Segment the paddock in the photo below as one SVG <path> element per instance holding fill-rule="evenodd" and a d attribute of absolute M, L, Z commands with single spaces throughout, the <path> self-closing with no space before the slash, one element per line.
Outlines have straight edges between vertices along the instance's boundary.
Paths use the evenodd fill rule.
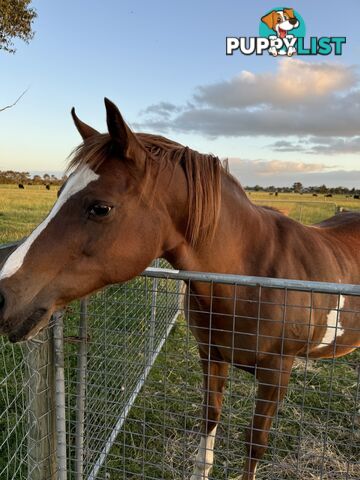
<path fill-rule="evenodd" d="M 1 339 L 1 449 L 0 478 L 8 480 L 71 479 L 188 479 L 191 475 L 200 438 L 202 395 L 202 376 L 196 344 L 184 321 L 184 282 L 224 283 L 233 287 L 247 285 L 258 299 L 259 316 L 252 321 L 257 322 L 261 316 L 262 296 L 267 288 L 283 291 L 282 311 L 285 318 L 288 308 L 307 308 L 310 318 L 314 307 L 311 300 L 314 294 L 345 296 L 360 295 L 360 286 L 174 271 L 157 265 L 123 286 L 114 285 L 82 301 L 72 304 L 65 313 L 53 317 L 50 327 L 35 340 L 19 345 L 13 345 Z M 269 448 L 257 471 L 257 480 L 356 479 L 360 478 L 360 357 L 357 351 L 345 357 L 314 361 L 307 358 L 297 360 L 292 373 L 289 391 L 274 420 Z M 232 366 L 227 384 L 223 411 L 216 438 L 214 469 L 209 478 L 221 480 L 238 478 L 245 455 L 245 429 L 253 412 L 256 396 L 254 377 Z M 309 305 L 291 305 L 288 300 L 295 291 L 309 292 Z"/>

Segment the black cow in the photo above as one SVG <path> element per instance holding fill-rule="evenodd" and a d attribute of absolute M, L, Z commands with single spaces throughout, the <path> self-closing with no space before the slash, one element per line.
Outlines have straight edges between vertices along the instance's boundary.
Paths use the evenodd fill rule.
<path fill-rule="evenodd" d="M 24 189 L 25 188 L 23 184 L 18 184 L 18 188 L 20 189 Z"/>

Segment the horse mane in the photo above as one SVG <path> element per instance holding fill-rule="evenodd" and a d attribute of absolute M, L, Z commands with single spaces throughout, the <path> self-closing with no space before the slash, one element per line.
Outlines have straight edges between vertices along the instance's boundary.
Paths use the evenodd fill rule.
<path fill-rule="evenodd" d="M 151 177 L 156 180 L 161 170 L 169 164 L 175 170 L 175 165 L 181 165 L 185 174 L 188 187 L 188 220 L 186 236 L 191 245 L 198 246 L 212 240 L 219 219 L 221 204 L 221 178 L 223 174 L 230 178 L 242 189 L 237 181 L 228 171 L 228 163 L 222 164 L 219 158 L 210 154 L 203 154 L 162 136 L 142 133 L 135 133 L 136 137 L 141 145 L 146 151 L 145 179 L 144 186 Z M 72 170 L 81 165 L 87 165 L 95 171 L 99 168 L 102 163 L 111 155 L 114 143 L 108 134 L 100 134 L 89 138 L 72 152 L 71 157 L 67 171 Z"/>

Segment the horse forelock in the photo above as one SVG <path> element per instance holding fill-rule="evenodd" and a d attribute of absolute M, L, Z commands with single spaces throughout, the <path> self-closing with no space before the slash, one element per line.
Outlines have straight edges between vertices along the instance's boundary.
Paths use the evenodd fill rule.
<path fill-rule="evenodd" d="M 219 218 L 221 202 L 221 176 L 224 175 L 228 177 L 241 188 L 235 179 L 222 164 L 218 157 L 210 154 L 202 154 L 181 144 L 162 136 L 143 133 L 137 133 L 136 137 L 140 145 L 146 152 L 145 179 L 143 183 L 144 187 L 150 183 L 146 180 L 152 179 L 156 182 L 160 172 L 164 168 L 169 167 L 175 170 L 176 165 L 180 165 L 184 171 L 188 186 L 188 219 L 186 237 L 193 246 L 199 245 L 212 240 Z M 114 154 L 116 145 L 109 134 L 99 134 L 89 138 L 72 152 L 71 157 L 67 171 L 71 171 L 82 165 L 88 165 L 95 173 L 105 161 Z M 131 162 L 128 162 L 130 168 Z"/>

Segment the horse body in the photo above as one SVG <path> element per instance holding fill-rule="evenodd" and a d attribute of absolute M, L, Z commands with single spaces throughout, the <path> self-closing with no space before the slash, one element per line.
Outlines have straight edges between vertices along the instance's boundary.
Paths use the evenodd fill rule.
<path fill-rule="evenodd" d="M 255 374 L 259 382 L 256 411 L 252 426 L 247 432 L 248 458 L 242 480 L 254 480 L 257 460 L 261 458 L 268 442 L 268 432 L 278 404 L 285 394 L 295 357 L 318 358 L 332 358 L 348 354 L 360 345 L 360 301 L 358 297 L 330 295 L 302 292 L 286 292 L 268 288 L 262 290 L 246 287 L 192 282 L 185 299 L 186 313 L 190 328 L 198 343 L 204 372 L 204 425 L 205 437 L 210 439 L 207 448 L 200 445 L 196 470 L 191 480 L 207 479 L 211 466 L 215 432 L 220 417 L 222 400 L 229 364 Z M 256 276 L 347 283 L 360 283 L 360 213 L 340 213 L 316 226 L 305 226 L 270 208 L 256 207 L 230 183 L 225 186 L 219 224 L 211 247 L 195 257 L 178 252 L 165 257 L 177 268 L 200 271 L 209 271 Z"/>
<path fill-rule="evenodd" d="M 75 171 L 61 190 L 58 200 L 49 216 L 7 260 L 0 273 L 0 330 L 13 341 L 29 339 L 46 325 L 53 311 L 108 284 L 124 282 L 138 275 L 157 257 L 164 257 L 177 269 L 308 280 L 360 283 L 360 214 L 342 213 L 313 227 L 304 226 L 271 209 L 252 204 L 239 184 L 221 165 L 219 158 L 199 153 L 162 137 L 145 134 L 134 134 L 125 123 L 115 105 L 106 100 L 108 134 L 101 134 L 81 121 L 73 112 L 74 123 L 85 141 L 76 151 L 71 165 Z M 247 457 L 241 480 L 254 480 L 257 464 L 266 450 L 271 423 L 280 402 L 285 395 L 295 356 L 322 358 L 345 355 L 360 345 L 359 314 L 359 298 L 195 282 L 190 282 L 184 304 L 189 325 L 197 341 L 204 375 L 204 430 L 191 480 L 206 480 L 212 467 L 215 437 L 229 365 L 234 365 L 254 374 L 258 382 L 257 402 L 252 422 L 246 434 Z"/>

